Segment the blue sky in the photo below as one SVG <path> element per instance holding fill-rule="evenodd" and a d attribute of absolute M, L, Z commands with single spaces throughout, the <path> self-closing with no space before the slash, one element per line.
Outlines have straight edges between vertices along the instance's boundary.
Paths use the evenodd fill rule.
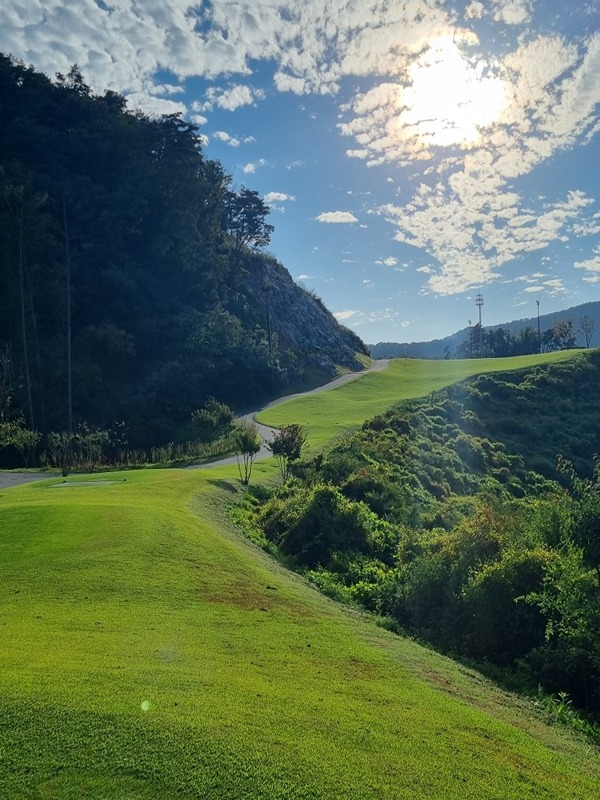
<path fill-rule="evenodd" d="M 475 294 L 482 291 L 484 325 L 535 315 L 537 299 L 543 314 L 600 298 L 600 3 L 596 0 L 251 0 L 199 2 L 179 0 L 7 0 L 0 6 L 0 51 L 10 53 L 52 76 L 76 62 L 95 92 L 110 88 L 125 94 L 130 106 L 151 113 L 181 112 L 200 126 L 207 156 L 220 159 L 236 185 L 258 190 L 271 206 L 275 229 L 270 248 L 299 282 L 317 292 L 338 318 L 367 342 L 424 340 L 444 336 L 476 319 Z"/>

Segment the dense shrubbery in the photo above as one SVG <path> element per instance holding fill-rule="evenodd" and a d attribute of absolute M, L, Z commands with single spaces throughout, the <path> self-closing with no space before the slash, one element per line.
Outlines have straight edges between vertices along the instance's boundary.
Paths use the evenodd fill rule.
<path fill-rule="evenodd" d="M 331 451 L 297 463 L 287 484 L 263 504 L 254 504 L 255 516 L 263 535 L 326 592 L 386 616 L 399 627 L 455 655 L 504 671 L 504 676 L 534 689 L 540 684 L 549 692 L 566 692 L 575 704 L 600 717 L 600 471 L 582 478 L 563 456 L 556 467 L 556 456 L 563 443 L 566 457 L 584 459 L 590 466 L 599 428 L 592 415 L 594 387 L 598 386 L 600 371 L 599 357 L 592 355 L 570 364 L 501 376 L 477 378 L 422 402 L 407 403 L 365 424 L 361 430 L 341 440 Z M 537 409 L 546 408 L 553 433 L 543 441 L 530 442 Z M 561 417 L 573 397 L 581 398 L 581 418 L 564 417 L 571 431 L 562 428 Z M 576 427 L 594 432 L 586 447 L 571 438 Z M 553 467 L 542 472 L 560 477 L 562 485 L 531 469 L 536 460 Z M 513 417 L 521 429 L 506 424 Z"/>

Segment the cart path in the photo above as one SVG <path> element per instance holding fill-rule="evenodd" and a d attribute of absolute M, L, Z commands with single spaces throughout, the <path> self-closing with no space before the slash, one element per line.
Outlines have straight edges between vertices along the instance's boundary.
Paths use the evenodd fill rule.
<path fill-rule="evenodd" d="M 237 418 L 238 421 L 246 421 L 254 423 L 262 440 L 261 447 L 254 461 L 270 458 L 271 453 L 267 446 L 278 432 L 277 428 L 267 426 L 257 421 L 255 417 L 263 411 L 293 399 L 319 394 L 323 392 L 335 389 L 349 382 L 353 381 L 370 372 L 383 370 L 390 366 L 391 359 L 380 359 L 374 361 L 369 369 L 344 374 L 327 383 L 304 392 L 289 395 L 278 398 L 259 408 L 248 412 Z M 217 466 L 233 465 L 238 463 L 238 459 L 235 455 L 198 465 L 184 467 L 188 469 L 205 469 Z"/>
<path fill-rule="evenodd" d="M 313 395 L 332 390 L 361 377 L 369 372 L 385 370 L 390 364 L 390 359 L 375 360 L 369 369 L 345 374 L 323 385 L 307 391 L 278 398 L 259 408 L 248 412 L 239 417 L 238 420 L 247 420 L 255 424 L 262 439 L 261 448 L 255 460 L 262 460 L 272 456 L 267 447 L 267 443 L 271 441 L 278 429 L 264 425 L 256 421 L 255 416 L 265 410 L 272 407 L 296 398 Z M 0 490 L 35 481 L 61 477 L 60 473 L 10 472 L 0 472 Z M 185 469 L 206 469 L 218 466 L 233 465 L 237 463 L 237 456 L 231 456 L 202 464 L 185 467 Z"/>

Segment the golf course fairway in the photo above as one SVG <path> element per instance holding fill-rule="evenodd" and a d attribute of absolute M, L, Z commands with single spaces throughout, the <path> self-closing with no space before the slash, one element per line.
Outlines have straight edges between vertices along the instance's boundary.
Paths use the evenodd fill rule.
<path fill-rule="evenodd" d="M 243 492 L 234 466 L 202 471 L 146 470 L 54 479 L 0 491 L 0 798 L 38 800 L 81 798 L 136 800 L 195 797 L 210 800 L 416 800 L 585 800 L 600 796 L 600 762 L 596 749 L 561 727 L 548 725 L 529 702 L 504 693 L 477 674 L 413 642 L 387 632 L 359 614 L 333 603 L 248 542 L 229 524 L 225 508 Z M 399 362 L 388 371 L 370 374 L 336 391 L 352 397 L 364 383 L 382 399 L 391 377 L 411 368 Z M 255 465 L 254 481 L 276 479 L 272 461 Z M 355 409 L 345 422 L 339 415 L 328 436 L 359 416 Z M 281 414 L 293 402 L 267 412 Z"/>

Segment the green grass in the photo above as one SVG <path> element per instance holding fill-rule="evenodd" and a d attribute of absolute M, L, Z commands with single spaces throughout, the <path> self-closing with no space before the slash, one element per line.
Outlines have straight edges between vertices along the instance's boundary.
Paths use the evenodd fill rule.
<path fill-rule="evenodd" d="M 307 433 L 307 449 L 314 451 L 322 448 L 343 432 L 359 426 L 363 421 L 383 412 L 402 400 L 426 396 L 462 379 L 481 373 L 492 373 L 525 368 L 541 364 L 563 361 L 578 355 L 582 351 L 562 351 L 548 354 L 495 359 L 443 360 L 394 359 L 387 370 L 367 374 L 350 383 L 328 392 L 288 401 L 262 412 L 257 418 L 264 424 L 280 427 L 286 424 L 295 423 L 302 425 Z"/>
<path fill-rule="evenodd" d="M 596 752 L 562 728 L 549 726 L 526 703 L 504 693 L 473 673 L 340 607 L 286 571 L 230 528 L 224 510 L 242 491 L 234 469 L 223 467 L 206 472 L 167 470 L 106 474 L 84 478 L 48 481 L 0 491 L 0 798 L 32 800 L 83 798 L 142 800 L 189 798 L 247 800 L 430 800 L 588 799 L 600 794 L 600 768 Z M 345 425 L 361 421 L 360 415 L 404 391 L 432 391 L 457 376 L 458 362 L 438 362 L 430 369 L 400 362 L 388 373 L 368 375 L 336 394 L 337 414 L 348 413 Z M 273 479 L 273 462 L 255 464 L 255 480 Z M 375 401 L 358 388 L 365 384 L 377 393 Z"/>
<path fill-rule="evenodd" d="M 51 481 L 4 491 L 0 497 L 0 629 L 2 637 L 0 656 L 0 796 L 6 798 L 168 798 L 172 797 L 292 799 L 375 798 L 588 798 L 600 792 L 600 768 L 594 755 L 564 731 L 546 726 L 514 700 L 454 663 L 380 629 L 327 600 L 231 531 L 223 518 L 224 504 L 240 492 L 232 471 L 222 467 L 210 473 L 175 471 L 118 473 L 113 484 L 63 486 Z"/>

